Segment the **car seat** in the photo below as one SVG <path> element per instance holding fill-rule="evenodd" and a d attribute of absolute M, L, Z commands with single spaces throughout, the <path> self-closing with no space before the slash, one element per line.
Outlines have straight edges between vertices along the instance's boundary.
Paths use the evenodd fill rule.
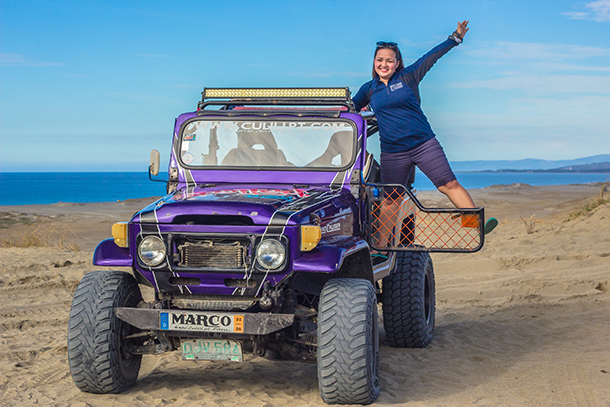
<path fill-rule="evenodd" d="M 230 150 L 222 161 L 222 165 L 251 166 L 282 166 L 289 165 L 283 152 L 277 148 L 277 144 L 271 132 L 267 130 L 260 131 L 246 132 L 238 132 L 238 143 L 237 148 Z"/>
<path fill-rule="evenodd" d="M 333 134 L 325 151 L 321 156 L 307 165 L 312 167 L 321 166 L 343 166 L 347 165 L 352 156 L 352 145 L 353 131 L 340 131 Z M 333 164 L 333 160 L 337 157 L 341 158 L 339 164 Z"/>

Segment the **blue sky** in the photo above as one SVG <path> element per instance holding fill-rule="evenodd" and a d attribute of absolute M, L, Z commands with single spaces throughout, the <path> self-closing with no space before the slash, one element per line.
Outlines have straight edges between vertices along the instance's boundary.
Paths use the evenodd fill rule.
<path fill-rule="evenodd" d="M 163 158 L 168 156 L 174 119 L 179 113 L 195 110 L 202 87 L 349 86 L 354 94 L 361 84 L 369 80 L 375 43 L 380 40 L 398 42 L 407 65 L 447 37 L 456 28 L 457 20 L 470 20 L 470 29 L 464 43 L 443 57 L 426 77 L 420 86 L 424 111 L 451 161 L 537 158 L 551 160 L 570 159 L 610 152 L 610 0 L 500 1 L 467 0 L 455 1 L 216 1 L 56 1 L 0 0 L 0 171 L 146 171 L 150 149 L 160 149 Z"/>

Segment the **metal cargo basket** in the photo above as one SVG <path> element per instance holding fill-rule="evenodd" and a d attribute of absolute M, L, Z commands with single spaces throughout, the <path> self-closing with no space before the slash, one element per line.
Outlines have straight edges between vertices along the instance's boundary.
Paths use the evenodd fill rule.
<path fill-rule="evenodd" d="M 368 219 L 368 231 L 369 245 L 376 250 L 444 252 L 476 252 L 482 248 L 484 241 L 484 208 L 463 209 L 451 208 L 425 208 L 416 198 L 411 190 L 400 184 L 366 184 Z"/>

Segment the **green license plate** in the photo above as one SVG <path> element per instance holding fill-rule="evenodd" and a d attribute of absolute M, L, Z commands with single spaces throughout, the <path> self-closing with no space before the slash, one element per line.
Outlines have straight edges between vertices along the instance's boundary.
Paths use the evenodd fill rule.
<path fill-rule="evenodd" d="M 194 339 L 190 340 L 184 340 L 181 342 L 182 356 L 182 360 L 213 360 L 230 361 L 243 362 L 243 357 L 242 346 L 240 342 L 223 339 Z"/>

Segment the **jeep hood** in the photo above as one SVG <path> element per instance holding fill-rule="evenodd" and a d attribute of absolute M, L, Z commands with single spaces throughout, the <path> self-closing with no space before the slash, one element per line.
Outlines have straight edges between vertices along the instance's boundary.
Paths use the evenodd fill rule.
<path fill-rule="evenodd" d="M 327 201 L 338 198 L 342 193 L 336 191 L 332 191 L 328 188 L 286 188 L 286 186 L 277 187 L 237 186 L 229 187 L 189 187 L 182 188 L 152 204 L 148 206 L 134 216 L 132 221 L 139 223 L 181 223 L 177 217 L 192 215 L 233 216 L 242 216 L 251 218 L 255 225 L 264 225 L 277 223 L 285 225 L 286 218 L 290 217 L 293 223 L 298 223 L 302 217 L 310 212 L 309 210 Z M 300 216 L 293 216 L 296 212 L 301 212 Z"/>

